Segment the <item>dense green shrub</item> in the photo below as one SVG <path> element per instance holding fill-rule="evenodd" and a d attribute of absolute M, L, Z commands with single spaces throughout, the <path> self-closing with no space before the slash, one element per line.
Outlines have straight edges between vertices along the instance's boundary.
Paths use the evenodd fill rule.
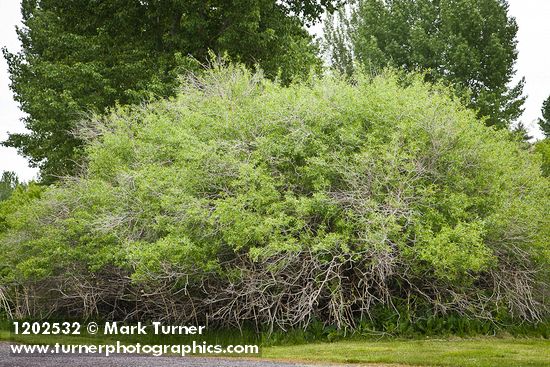
<path fill-rule="evenodd" d="M 87 142 L 88 161 L 82 175 L 66 180 L 8 217 L 10 228 L 1 240 L 2 277 L 15 315 L 61 312 L 76 316 L 104 315 L 115 317 L 216 321 L 228 325 L 250 320 L 274 327 L 306 325 L 314 319 L 340 327 L 356 327 L 356 320 L 368 317 L 376 306 L 405 309 L 412 320 L 427 309 L 435 317 L 449 312 L 492 320 L 503 313 L 533 321 L 545 317 L 549 256 L 549 181 L 540 175 L 539 161 L 506 134 L 484 126 L 472 113 L 450 98 L 447 89 L 422 83 L 421 77 L 391 74 L 372 78 L 359 73 L 351 84 L 334 77 L 283 87 L 238 67 L 227 67 L 186 79 L 177 98 L 147 105 L 120 108 L 108 116 L 83 124 L 79 133 Z"/>

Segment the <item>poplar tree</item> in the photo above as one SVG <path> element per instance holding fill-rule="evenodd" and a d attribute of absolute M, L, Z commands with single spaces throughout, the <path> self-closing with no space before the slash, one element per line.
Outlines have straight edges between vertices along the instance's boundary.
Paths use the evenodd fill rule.
<path fill-rule="evenodd" d="M 463 98 L 470 107 L 478 110 L 478 117 L 486 117 L 486 124 L 501 128 L 510 126 L 522 113 L 524 100 L 522 96 L 524 80 L 512 84 L 515 73 L 515 63 L 518 55 L 516 38 L 518 27 L 515 19 L 508 14 L 508 3 L 504 0 L 364 0 L 354 2 L 347 14 L 342 10 L 336 20 L 331 17 L 325 30 L 326 47 L 333 65 L 342 72 L 349 73 L 355 63 L 375 72 L 387 66 L 391 66 L 408 71 L 422 71 L 426 73 L 426 79 L 431 82 L 442 80 L 454 86 L 457 94 Z"/>

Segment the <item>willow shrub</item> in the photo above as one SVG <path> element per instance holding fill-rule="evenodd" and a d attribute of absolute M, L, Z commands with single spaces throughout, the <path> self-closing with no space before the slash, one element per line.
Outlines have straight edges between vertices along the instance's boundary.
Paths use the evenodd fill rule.
<path fill-rule="evenodd" d="M 423 83 L 420 77 L 388 73 L 373 78 L 359 73 L 351 84 L 336 77 L 325 77 L 285 87 L 232 65 L 185 79 L 178 97 L 141 106 L 119 108 L 111 114 L 83 124 L 79 132 L 88 142 L 86 166 L 78 177 L 70 177 L 6 217 L 7 228 L 1 240 L 2 289 L 10 315 L 21 316 L 60 313 L 78 316 L 126 317 L 136 319 L 206 320 L 228 325 L 251 321 L 272 327 L 303 326 L 314 320 L 352 329 L 375 308 L 406 309 L 408 318 L 418 317 L 427 310 L 434 315 L 453 313 L 495 320 L 502 314 L 533 321 L 546 317 L 550 251 L 550 192 L 548 179 L 541 176 L 539 157 L 521 148 L 507 133 L 486 127 L 471 112 L 452 99 L 447 89 Z"/>

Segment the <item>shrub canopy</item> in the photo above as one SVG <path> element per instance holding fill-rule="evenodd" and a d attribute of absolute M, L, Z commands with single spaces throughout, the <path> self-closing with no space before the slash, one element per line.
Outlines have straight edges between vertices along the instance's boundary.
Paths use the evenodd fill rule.
<path fill-rule="evenodd" d="M 531 321 L 545 316 L 544 297 L 549 266 L 550 210 L 549 180 L 540 175 L 540 162 L 505 133 L 484 126 L 472 112 L 450 98 L 446 88 L 425 84 L 420 76 L 404 76 L 390 72 L 374 78 L 359 73 L 352 84 L 331 76 L 285 87 L 233 65 L 185 79 L 177 98 L 140 106 L 122 107 L 110 115 L 89 122 L 79 130 L 87 145 L 88 160 L 83 175 L 67 180 L 7 216 L 0 252 L 1 274 L 13 313 L 64 312 L 84 317 L 107 310 L 133 318 L 162 317 L 180 321 L 209 318 L 227 324 L 249 319 L 275 326 L 303 325 L 314 319 L 347 327 L 379 306 L 406 306 L 412 318 L 427 309 L 433 313 L 457 312 L 479 317 L 494 317 L 505 312 Z M 24 303 L 22 288 L 33 304 Z"/>

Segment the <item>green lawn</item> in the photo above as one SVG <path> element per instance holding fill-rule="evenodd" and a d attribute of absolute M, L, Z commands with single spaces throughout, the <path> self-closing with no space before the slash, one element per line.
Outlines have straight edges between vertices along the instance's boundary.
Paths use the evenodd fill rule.
<path fill-rule="evenodd" d="M 289 346 L 275 346 L 262 349 L 262 358 L 305 361 L 310 362 L 331 362 L 345 364 L 363 364 L 370 363 L 415 365 L 420 366 L 494 367 L 505 367 L 550 366 L 550 340 L 539 339 L 487 338 L 478 338 L 474 339 L 426 340 L 360 341 L 347 341 Z"/>
<path fill-rule="evenodd" d="M 261 347 L 261 358 L 316 363 L 330 362 L 340 364 L 364 364 L 384 366 L 394 364 L 421 366 L 491 367 L 509 367 L 550 366 L 550 340 L 533 338 L 494 338 L 402 340 L 346 340 L 330 343 L 319 343 Z M 117 338 L 109 338 L 97 336 L 58 336 L 54 338 L 47 338 L 43 336 L 20 336 L 15 338 L 6 331 L 0 331 L 0 340 L 9 340 L 27 343 L 53 343 L 58 342 L 66 344 L 104 344 L 113 343 Z M 158 342 L 154 340 L 138 340 L 136 341 L 153 343 Z"/>

